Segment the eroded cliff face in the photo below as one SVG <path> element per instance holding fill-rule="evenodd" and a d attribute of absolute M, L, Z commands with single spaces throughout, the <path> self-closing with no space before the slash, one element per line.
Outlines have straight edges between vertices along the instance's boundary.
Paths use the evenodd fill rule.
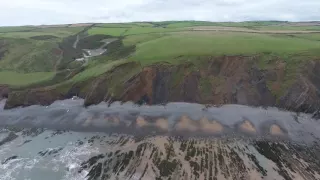
<path fill-rule="evenodd" d="M 5 104 L 5 109 L 8 109 L 20 106 L 41 105 L 49 105 L 55 101 L 56 100 L 60 100 L 65 99 L 65 95 L 61 93 L 57 90 L 49 87 L 47 88 L 43 88 L 33 89 L 22 91 L 13 91 L 9 93 L 8 99 L 8 103 Z"/>
<path fill-rule="evenodd" d="M 143 69 L 139 76 L 144 76 L 146 71 L 150 71 L 152 75 L 147 77 L 152 85 L 145 85 L 153 88 L 144 94 L 148 96 L 148 104 L 156 104 L 165 103 L 173 101 L 184 102 L 195 102 L 205 104 L 230 104 L 263 105 L 270 106 L 275 103 L 275 98 L 268 89 L 262 71 L 254 67 L 250 67 L 250 62 L 247 57 L 222 57 L 224 58 L 214 60 L 203 65 L 195 66 L 194 64 L 188 63 L 176 66 L 168 65 L 156 65 Z M 151 95 L 148 94 L 152 91 Z"/>
<path fill-rule="evenodd" d="M 5 107 L 10 108 L 35 104 L 47 105 L 58 99 L 70 98 L 73 96 L 78 96 L 85 99 L 85 106 L 93 104 L 97 104 L 103 101 L 111 102 L 116 101 L 132 101 L 139 104 L 161 104 L 171 102 L 193 102 L 197 103 L 218 105 L 225 104 L 238 104 L 254 106 L 275 106 L 292 110 L 312 113 L 318 110 L 320 106 L 320 63 L 315 61 L 311 61 L 295 74 L 291 80 L 289 85 L 286 79 L 286 64 L 280 61 L 273 66 L 268 68 L 261 69 L 257 64 L 259 57 L 251 56 L 224 56 L 217 58 L 210 58 L 196 62 L 188 62 L 177 65 L 165 64 L 156 64 L 146 67 L 141 67 L 139 63 L 135 62 L 131 62 L 118 66 L 98 77 L 64 87 L 62 92 L 59 88 L 51 87 L 40 88 L 10 93 Z"/>
<path fill-rule="evenodd" d="M 287 89 L 285 93 L 279 100 L 279 106 L 288 109 L 295 111 L 308 112 L 315 112 L 319 113 L 320 103 L 320 62 L 310 61 L 300 74 L 298 74 L 293 85 Z"/>
<path fill-rule="evenodd" d="M 0 85 L 0 100 L 4 99 L 2 98 L 7 98 L 9 93 L 9 87 L 5 85 Z"/>

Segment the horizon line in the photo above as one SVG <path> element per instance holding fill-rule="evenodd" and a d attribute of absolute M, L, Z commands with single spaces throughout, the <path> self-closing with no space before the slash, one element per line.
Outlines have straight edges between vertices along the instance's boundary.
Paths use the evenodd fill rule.
<path fill-rule="evenodd" d="M 0 27 L 14 27 L 33 26 L 51 26 L 66 25 L 85 24 L 120 24 L 139 23 L 150 23 L 155 22 L 159 23 L 164 22 L 202 22 L 221 23 L 235 23 L 254 22 L 270 22 L 289 23 L 320 23 L 320 20 L 316 20 L 298 21 L 292 21 L 274 20 L 258 20 L 240 21 L 214 21 L 196 20 L 170 20 L 160 21 L 154 20 L 156 21 L 135 21 L 117 22 L 80 22 L 70 23 L 52 24 L 34 24 L 16 25 L 0 25 Z"/>

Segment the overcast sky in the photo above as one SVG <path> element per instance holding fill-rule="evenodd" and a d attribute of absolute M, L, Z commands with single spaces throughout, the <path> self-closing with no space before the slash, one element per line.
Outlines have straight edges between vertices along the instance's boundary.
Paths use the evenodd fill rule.
<path fill-rule="evenodd" d="M 303 21 L 311 21 L 320 20 L 320 0 L 0 0 L 0 26 L 9 25 L 28 25 L 51 24 L 57 24 L 89 22 L 119 22 L 142 21 L 186 20 L 224 21 L 272 20 Z"/>

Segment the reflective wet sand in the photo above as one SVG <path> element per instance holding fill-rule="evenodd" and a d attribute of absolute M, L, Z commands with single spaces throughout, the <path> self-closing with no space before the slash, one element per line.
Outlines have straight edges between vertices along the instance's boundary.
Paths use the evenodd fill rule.
<path fill-rule="evenodd" d="M 207 108 L 201 104 L 181 103 L 170 103 L 164 106 L 137 106 L 130 102 L 122 104 L 117 102 L 108 107 L 107 104 L 103 103 L 85 108 L 82 106 L 83 100 L 79 99 L 77 100 L 68 100 L 58 101 L 47 107 L 41 106 L 33 106 L 8 110 L 0 109 L 0 126 L 39 127 L 39 128 L 60 129 L 80 131 L 105 132 L 147 136 L 151 134 L 168 135 L 176 135 L 189 137 L 214 136 L 233 136 L 237 137 L 242 136 L 253 138 L 265 138 L 276 139 L 279 137 L 294 141 L 300 141 L 306 143 L 319 141 L 320 135 L 320 121 L 311 118 L 309 114 L 297 114 L 293 112 L 283 111 L 273 108 L 257 108 L 239 105 L 226 105 L 219 107 L 211 107 Z M 3 107 L 4 101 L 0 102 L 0 108 Z"/>

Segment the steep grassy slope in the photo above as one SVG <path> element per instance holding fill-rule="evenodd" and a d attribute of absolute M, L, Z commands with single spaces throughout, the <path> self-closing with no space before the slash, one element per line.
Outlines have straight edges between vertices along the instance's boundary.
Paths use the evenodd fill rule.
<path fill-rule="evenodd" d="M 42 27 L 30 27 L 0 27 L 0 84 L 4 84 L 16 87 L 21 86 L 26 86 L 34 84 L 38 84 L 46 81 L 50 81 L 54 79 L 55 74 L 62 74 L 56 71 L 60 65 L 64 63 L 65 58 L 63 58 L 71 52 L 67 49 L 60 48 L 64 38 L 68 37 L 80 32 L 85 27 L 50 27 L 46 28 Z M 75 40 L 67 46 L 70 47 Z"/>
<path fill-rule="evenodd" d="M 222 23 L 191 21 L 179 22 L 170 21 L 166 22 L 149 22 L 102 24 L 96 24 L 86 28 L 82 32 L 79 28 L 69 29 L 65 26 L 54 32 L 51 28 L 46 28 L 16 32 L 0 34 L 0 73 L 11 78 L 0 78 L 0 84 L 14 85 L 16 90 L 9 93 L 8 108 L 20 105 L 47 104 L 57 99 L 69 98 L 75 95 L 85 98 L 88 105 L 102 101 L 131 100 L 140 103 L 148 103 L 153 104 L 174 101 L 181 101 L 217 104 L 236 103 L 240 104 L 278 106 L 299 111 L 315 111 L 320 102 L 318 78 L 319 74 L 317 65 L 320 58 L 320 33 L 309 33 L 311 29 L 316 30 L 318 26 L 314 24 L 303 24 L 273 21 L 261 22 Z M 96 49 L 102 46 L 107 49 L 105 53 L 95 57 L 91 57 L 85 62 L 74 61 L 83 56 L 83 49 Z M 111 43 L 103 46 L 106 39 L 114 39 Z M 24 79 L 20 79 L 21 73 L 27 73 Z M 15 33 L 22 34 L 14 38 Z M 30 74 L 38 71 L 40 74 Z M 289 29 L 295 32 L 288 33 Z M 27 100 L 23 97 L 32 97 Z M 23 86 L 17 91 L 19 85 Z M 11 73 L 21 72 L 15 75 Z M 202 30 L 207 27 L 214 27 Z"/>
<path fill-rule="evenodd" d="M 60 54 L 56 52 L 58 48 L 57 41 L 47 41 L 27 39 L 12 39 L 14 38 L 8 39 L 7 37 L 6 41 L 7 45 L 6 50 L 7 48 L 7 52 L 3 57 L 0 62 L 0 69 L 5 70 L 11 70 L 21 72 L 33 72 L 48 71 L 52 71 L 55 63 L 59 58 Z"/>

